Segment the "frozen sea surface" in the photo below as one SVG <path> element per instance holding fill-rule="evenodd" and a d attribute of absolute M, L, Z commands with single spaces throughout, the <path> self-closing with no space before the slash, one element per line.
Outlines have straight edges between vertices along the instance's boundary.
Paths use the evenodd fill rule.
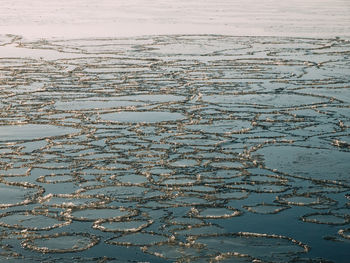
<path fill-rule="evenodd" d="M 0 8 L 0 262 L 275 262 L 348 263 L 350 247 L 350 133 L 350 2 L 346 0 L 215 0 L 157 0 L 153 1 L 135 0 L 69 0 L 51 1 L 1 0 Z"/>
<path fill-rule="evenodd" d="M 152 1 L 144 0 L 51 0 L 1 0 L 0 11 L 0 34 L 17 34 L 29 37 L 39 37 L 46 38 L 55 36 L 71 38 L 82 37 L 113 37 L 170 34 L 223 34 L 239 36 L 282 36 L 321 37 L 350 36 L 350 2 L 346 0 L 203 0 L 156 0 Z"/>
<path fill-rule="evenodd" d="M 350 75 L 350 41 L 341 38 L 239 37 L 216 35 L 176 35 L 140 37 L 37 40 L 27 40 L 15 35 L 1 35 L 0 48 L 14 51 L 0 57 L 0 261 L 17 262 L 251 262 L 349 262 L 350 135 Z"/>

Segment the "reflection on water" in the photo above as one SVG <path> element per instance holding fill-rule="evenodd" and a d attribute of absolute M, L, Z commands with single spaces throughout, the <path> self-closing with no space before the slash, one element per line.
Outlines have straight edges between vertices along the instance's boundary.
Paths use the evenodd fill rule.
<path fill-rule="evenodd" d="M 350 122 L 349 85 L 349 41 L 338 39 L 320 39 L 208 36 L 162 36 L 116 39 L 44 40 L 30 42 L 8 34 L 0 38 L 0 44 L 27 51 L 35 50 L 35 56 L 1 57 L 0 64 L 0 261 L 19 262 L 69 262 L 74 256 L 74 262 L 139 262 L 323 262 L 347 262 L 349 241 L 350 152 L 349 133 Z M 46 56 L 49 51 L 59 53 L 58 57 Z"/>

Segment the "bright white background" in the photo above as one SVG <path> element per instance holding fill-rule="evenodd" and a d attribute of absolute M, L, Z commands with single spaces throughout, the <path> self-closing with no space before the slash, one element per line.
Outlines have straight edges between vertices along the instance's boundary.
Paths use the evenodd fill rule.
<path fill-rule="evenodd" d="M 222 34 L 252 36 L 291 36 L 314 37 L 350 37 L 350 0 L 0 0 L 0 34 L 12 33 L 26 36 L 45 37 L 59 36 L 70 37 L 85 37 L 90 36 L 101 37 L 106 36 L 110 37 L 161 34 Z"/>

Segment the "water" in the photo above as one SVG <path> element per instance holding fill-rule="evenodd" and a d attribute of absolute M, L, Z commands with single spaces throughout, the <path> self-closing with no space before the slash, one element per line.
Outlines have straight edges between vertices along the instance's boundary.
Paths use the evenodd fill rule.
<path fill-rule="evenodd" d="M 350 137 L 349 71 L 350 37 L 349 3 L 342 0 L 293 1 L 284 2 L 272 0 L 260 1 L 156 1 L 149 3 L 140 0 L 122 1 L 62 1 L 56 3 L 39 0 L 30 2 L 3 0 L 0 10 L 0 262 L 341 262 L 348 262 L 349 255 Z"/>
<path fill-rule="evenodd" d="M 1 124 L 0 128 L 1 180 L 0 219 L 2 258 L 14 261 L 75 260 L 104 259 L 111 262 L 139 261 L 160 262 L 188 261 L 195 262 L 229 262 L 233 257 L 246 263 L 256 259 L 273 262 L 330 260 L 334 262 L 346 262 L 348 258 L 349 196 L 349 103 L 346 99 L 349 80 L 347 59 L 350 43 L 342 39 L 285 38 L 267 37 L 191 36 L 180 35 L 109 39 L 53 40 L 42 42 L 23 41 L 11 36 L 4 38 L 36 53 L 44 52 L 42 59 L 1 57 Z M 179 55 L 169 48 L 176 43 L 188 48 L 191 53 Z M 44 58 L 47 50 L 61 53 L 58 59 Z M 128 47 L 120 43 L 134 43 Z"/>

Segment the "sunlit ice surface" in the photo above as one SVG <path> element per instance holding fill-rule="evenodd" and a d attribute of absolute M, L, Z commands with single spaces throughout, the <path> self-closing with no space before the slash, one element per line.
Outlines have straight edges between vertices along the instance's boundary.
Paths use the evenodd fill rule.
<path fill-rule="evenodd" d="M 63 1 L 52 3 L 40 1 L 5 1 L 1 8 L 0 67 L 0 262 L 318 262 L 348 262 L 349 254 L 350 138 L 349 52 L 347 1 L 295 1 L 289 3 L 273 1 L 239 3 L 235 1 L 204 2 L 134 1 Z"/>
<path fill-rule="evenodd" d="M 2 0 L 0 8 L 0 33 L 8 33 L 47 38 L 53 36 L 74 38 L 79 37 L 112 37 L 169 34 L 225 34 L 239 36 L 292 36 L 315 37 L 349 36 L 350 18 L 350 2 L 346 0 L 254 0 L 202 0 L 180 0 L 176 1 L 164 0 L 149 1 L 145 0 L 59 0 L 48 1 L 44 0 Z"/>

